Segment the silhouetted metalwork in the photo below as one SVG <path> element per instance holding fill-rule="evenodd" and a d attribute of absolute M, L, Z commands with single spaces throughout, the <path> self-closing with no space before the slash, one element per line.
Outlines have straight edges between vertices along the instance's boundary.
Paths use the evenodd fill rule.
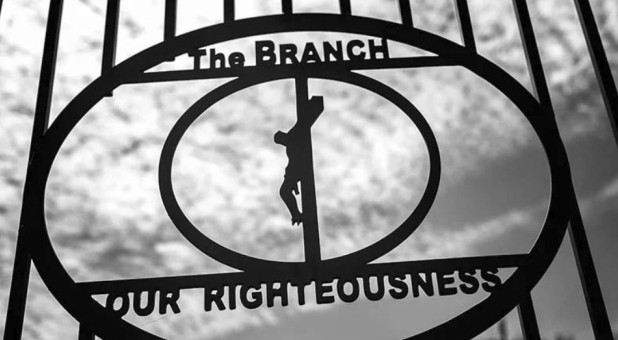
<path fill-rule="evenodd" d="M 346 15 L 350 15 L 352 14 L 351 9 L 351 5 L 350 0 L 339 0 L 341 14 Z"/>
<path fill-rule="evenodd" d="M 575 5 L 585 37 L 587 45 L 589 51 L 599 84 L 616 142 L 618 145 L 618 91 L 612 75 L 612 73 L 596 22 L 589 0 L 574 0 Z"/>
<path fill-rule="evenodd" d="M 606 309 L 588 241 L 585 232 L 583 221 L 577 200 L 574 188 L 572 188 L 571 195 L 571 208 L 572 216 L 569 225 L 569 233 L 582 286 L 594 334 L 596 339 L 607 340 L 613 340 L 613 333 Z"/>
<path fill-rule="evenodd" d="M 105 30 L 103 44 L 102 67 L 101 74 L 104 74 L 110 70 L 115 66 L 116 60 L 117 40 L 119 20 L 120 4 L 120 0 L 109 0 L 107 4 L 105 26 Z"/>
<path fill-rule="evenodd" d="M 33 129 L 30 146 L 29 156 L 24 193 L 30 192 L 29 187 L 32 182 L 27 179 L 37 176 L 33 172 L 31 165 L 48 129 L 50 110 L 53 88 L 63 6 L 63 0 L 50 1 L 42 60 L 42 64 L 35 110 L 34 114 Z M 4 340 L 21 339 L 27 296 L 31 263 L 31 256 L 28 250 L 28 239 L 27 232 L 32 222 L 29 218 L 29 211 L 23 204 L 20 218 L 11 285 L 6 318 Z M 25 201 L 28 194 L 24 194 Z"/>
<path fill-rule="evenodd" d="M 4 340 L 21 338 L 31 258 L 53 296 L 80 324 L 78 339 L 94 339 L 94 335 L 104 339 L 160 339 L 121 318 L 131 310 L 140 316 L 181 312 L 178 301 L 184 289 L 204 289 L 204 310 L 287 306 L 290 294 L 295 294 L 300 305 L 306 304 L 305 289 L 313 283 L 317 304 L 333 303 L 337 297 L 346 304 L 359 300 L 362 285 L 365 299 L 376 301 L 388 296 L 394 299 L 423 296 L 489 293 L 487 298 L 459 315 L 409 339 L 471 339 L 498 322 L 513 309 L 518 308 L 523 333 L 526 339 L 540 339 L 539 330 L 530 293 L 549 267 L 562 243 L 568 225 L 596 339 L 613 339 L 574 191 L 567 156 L 559 134 L 526 0 L 512 0 L 532 81 L 532 93 L 499 67 L 477 53 L 467 0 L 455 0 L 463 44 L 456 44 L 444 38 L 413 27 L 412 9 L 408 0 L 399 1 L 401 24 L 353 15 L 350 0 L 339 0 L 340 14 L 294 13 L 292 0 L 281 0 L 281 15 L 236 20 L 234 0 L 223 0 L 223 24 L 202 28 L 176 37 L 177 0 L 165 0 L 164 41 L 116 65 L 115 57 L 120 0 L 108 0 L 106 14 L 101 77 L 91 83 L 66 106 L 48 130 L 48 121 L 62 10 L 62 0 L 51 0 L 26 182 Z M 55 158 L 68 135 L 83 117 L 103 98 L 124 85 L 214 78 L 232 78 L 196 101 L 177 121 L 164 143 L 159 162 L 159 186 L 162 201 L 173 224 L 188 241 L 207 256 L 237 270 L 236 272 L 77 283 L 68 274 L 53 249 L 47 230 L 44 209 L 44 188 Z M 428 214 L 438 191 L 441 169 L 438 142 L 423 115 L 409 100 L 384 83 L 354 71 L 363 70 L 415 68 L 459 65 L 486 81 L 510 100 L 529 122 L 546 152 L 550 172 L 551 192 L 547 215 L 538 238 L 529 252 L 520 254 L 382 263 L 373 263 L 393 250 L 414 233 Z M 280 188 L 280 196 L 290 214 L 290 228 L 302 224 L 305 260 L 300 262 L 273 261 L 249 256 L 225 247 L 212 239 L 189 220 L 177 201 L 172 183 L 172 164 L 177 147 L 190 126 L 212 106 L 224 98 L 250 87 L 282 79 L 294 79 L 296 100 L 296 124 L 288 131 L 273 131 L 273 142 L 281 145 L 289 161 Z M 374 93 L 395 105 L 420 131 L 429 155 L 429 176 L 422 197 L 405 221 L 382 239 L 352 253 L 322 260 L 314 176 L 311 127 L 329 108 L 323 96 L 309 94 L 308 83 L 312 78 L 351 84 Z M 348 58 L 329 58 L 303 57 L 290 64 L 277 61 L 273 40 L 256 40 L 256 65 L 246 66 L 243 54 L 224 56 L 220 66 L 202 67 L 200 57 L 207 53 L 200 48 L 236 39 L 280 33 L 320 31 L 378 37 L 365 42 L 357 39 L 347 42 Z M 588 2 L 576 0 L 609 111 L 615 114 L 615 85 L 606 79 L 606 60 Z M 184 53 L 194 59 L 193 69 L 172 71 L 147 71 Z M 433 54 L 421 57 L 390 57 L 387 41 L 409 45 Z M 249 289 L 264 290 L 264 299 L 248 299 Z M 498 273 L 505 268 L 515 271 L 503 282 Z M 354 48 L 369 47 L 369 58 L 355 53 Z M 379 278 L 377 292 L 367 288 L 372 277 Z M 93 295 L 107 295 L 103 304 L 93 300 Z M 453 285 L 456 278 L 463 284 Z"/>
<path fill-rule="evenodd" d="M 164 40 L 169 40 L 175 37 L 176 35 L 177 8 L 177 0 L 165 0 L 165 10 L 164 33 Z"/>
<path fill-rule="evenodd" d="M 235 20 L 235 0 L 224 0 L 224 22 L 231 22 Z"/>
<path fill-rule="evenodd" d="M 596 339 L 612 339 L 612 330 L 603 301 L 602 294 L 593 262 L 590 248 L 587 239 L 573 184 L 571 183 L 572 214 L 569 228 L 572 243 L 586 301 L 593 329 Z M 534 33 L 526 0 L 513 0 L 525 53 L 528 63 L 529 72 L 532 82 L 532 88 L 539 101 L 553 113 L 553 107 L 539 52 Z"/>
<path fill-rule="evenodd" d="M 541 338 L 531 296 L 527 294 L 527 296 L 523 298 L 518 307 L 518 312 L 520 320 L 522 331 L 522 335 L 524 340 L 541 340 Z"/>
<path fill-rule="evenodd" d="M 282 12 L 285 14 L 292 14 L 293 12 L 293 1 L 291 0 L 282 0 Z"/>
<path fill-rule="evenodd" d="M 411 8 L 410 4 L 410 0 L 399 0 L 400 9 L 401 21 L 402 19 L 402 24 L 408 26 L 413 26 L 413 20 Z"/>
<path fill-rule="evenodd" d="M 473 50 L 476 50 L 476 44 L 473 31 L 472 23 L 467 0 L 455 0 L 455 2 L 461 34 L 462 43 L 467 47 Z"/>

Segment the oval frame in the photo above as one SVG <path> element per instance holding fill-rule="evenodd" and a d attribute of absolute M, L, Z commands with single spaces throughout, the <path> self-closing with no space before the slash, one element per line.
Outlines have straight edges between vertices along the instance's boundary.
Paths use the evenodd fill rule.
<path fill-rule="evenodd" d="M 198 249 L 208 256 L 231 267 L 248 272 L 254 272 L 262 274 L 271 273 L 290 277 L 295 273 L 304 273 L 311 274 L 312 270 L 326 270 L 332 271 L 337 267 L 349 268 L 365 264 L 377 259 L 396 248 L 416 230 L 428 213 L 438 192 L 441 164 L 438 143 L 428 123 L 418 109 L 398 92 L 378 81 L 363 75 L 351 72 L 340 73 L 324 72 L 308 72 L 309 79 L 320 79 L 344 82 L 378 94 L 395 105 L 409 117 L 419 130 L 427 147 L 430 169 L 426 187 L 418 204 L 404 222 L 386 236 L 370 245 L 349 254 L 319 261 L 315 266 L 307 262 L 288 262 L 267 260 L 246 255 L 225 247 L 213 240 L 201 231 L 186 217 L 175 196 L 172 181 L 172 163 L 178 145 L 193 122 L 215 103 L 232 94 L 252 86 L 294 77 L 298 75 L 287 69 L 282 72 L 264 72 L 252 77 L 241 76 L 213 90 L 196 101 L 180 118 L 169 133 L 162 150 L 159 166 L 159 180 L 161 197 L 169 216 L 183 236 Z"/>
<path fill-rule="evenodd" d="M 99 304 L 73 280 L 61 263 L 53 248 L 46 226 L 44 201 L 46 184 L 54 160 L 68 134 L 96 103 L 120 85 L 134 82 L 134 78 L 164 61 L 204 46 L 235 39 L 281 32 L 322 31 L 357 34 L 382 37 L 425 50 L 452 61 L 479 76 L 501 92 L 515 104 L 528 120 L 539 138 L 547 155 L 551 176 L 551 193 L 547 216 L 537 239 L 524 262 L 497 291 L 459 315 L 428 330 L 410 337 L 409 339 L 422 340 L 454 338 L 472 338 L 494 324 L 518 305 L 519 301 L 528 295 L 550 265 L 562 242 L 568 221 L 570 173 L 567 156 L 550 109 L 542 106 L 524 87 L 499 67 L 473 51 L 436 35 L 396 23 L 371 18 L 330 14 L 296 14 L 258 17 L 198 29 L 147 49 L 121 63 L 89 85 L 67 105 L 38 144 L 33 146 L 36 151 L 26 178 L 24 211 L 32 212 L 25 215 L 23 224 L 28 248 L 38 272 L 50 291 L 63 307 L 85 327 L 104 339 L 128 338 L 133 339 L 162 339 L 127 322 Z"/>

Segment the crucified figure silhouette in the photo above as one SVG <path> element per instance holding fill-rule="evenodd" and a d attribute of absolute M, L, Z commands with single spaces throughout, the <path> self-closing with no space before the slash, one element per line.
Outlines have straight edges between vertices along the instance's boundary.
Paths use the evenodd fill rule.
<path fill-rule="evenodd" d="M 284 179 L 279 192 L 282 199 L 291 214 L 292 225 L 300 225 L 303 221 L 303 216 L 298 206 L 298 202 L 295 195 L 299 195 L 303 187 L 303 184 L 308 185 L 305 181 L 312 180 L 312 170 L 307 167 L 312 167 L 311 152 L 311 134 L 310 129 L 324 109 L 323 97 L 319 96 L 314 96 L 302 105 L 302 113 L 298 112 L 298 118 L 296 124 L 286 133 L 279 130 L 274 136 L 274 142 L 286 147 L 286 154 L 288 158 L 288 164 L 285 170 Z"/>

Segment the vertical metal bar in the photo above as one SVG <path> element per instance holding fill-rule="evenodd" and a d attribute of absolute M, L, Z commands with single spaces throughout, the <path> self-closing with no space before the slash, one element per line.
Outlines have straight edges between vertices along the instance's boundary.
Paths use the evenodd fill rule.
<path fill-rule="evenodd" d="M 41 138 L 47 130 L 48 126 L 56 63 L 63 5 L 63 0 L 51 0 L 49 9 L 42 61 L 36 105 L 34 114 L 34 118 L 30 149 L 29 159 L 33 158 Z M 5 340 L 13 340 L 21 338 L 27 298 L 31 261 L 27 248 L 24 229 L 29 227 L 23 224 L 24 218 L 28 213 L 22 209 L 20 225 L 18 231 L 16 250 L 7 312 L 4 337 Z M 26 177 L 26 187 L 30 176 L 29 168 Z"/>
<path fill-rule="evenodd" d="M 107 5 L 105 27 L 103 46 L 102 65 L 101 73 L 104 74 L 115 66 L 116 57 L 117 39 L 119 18 L 120 0 L 108 0 Z"/>
<path fill-rule="evenodd" d="M 611 69 L 602 42 L 589 0 L 574 0 L 579 18 L 585 37 L 587 45 L 604 101 L 616 142 L 618 145 L 618 92 L 613 78 Z"/>
<path fill-rule="evenodd" d="M 402 24 L 408 26 L 413 26 L 413 21 L 410 3 L 410 0 L 399 0 L 400 13 L 402 21 Z"/>
<path fill-rule="evenodd" d="M 20 224 L 18 234 L 10 292 L 6 317 L 5 326 L 4 340 L 10 340 L 21 339 L 23 325 L 26 305 L 31 264 L 31 259 L 26 247 L 26 240 Z"/>
<path fill-rule="evenodd" d="M 520 32 L 522 43 L 527 61 L 533 92 L 540 102 L 550 108 L 552 107 L 552 103 L 539 51 L 534 32 L 529 11 L 526 0 L 513 0 L 513 4 Z"/>
<path fill-rule="evenodd" d="M 165 9 L 164 32 L 164 41 L 170 40 L 176 36 L 177 6 L 177 0 L 165 0 Z"/>
<path fill-rule="evenodd" d="M 235 0 L 224 0 L 224 22 L 231 22 L 235 20 Z"/>
<path fill-rule="evenodd" d="M 351 5 L 350 0 L 339 0 L 340 10 L 341 14 L 346 15 L 351 15 Z"/>
<path fill-rule="evenodd" d="M 83 325 L 85 324 L 80 324 L 79 329 L 78 340 L 95 340 L 95 336 L 94 335 L 88 328 Z"/>
<path fill-rule="evenodd" d="M 612 330 L 602 295 L 601 289 L 592 256 L 590 247 L 585 231 L 581 214 L 574 189 L 572 189 L 572 195 L 571 200 L 572 204 L 571 211 L 572 214 L 569 225 L 569 233 L 578 271 L 584 294 L 594 334 L 596 340 L 613 340 Z"/>
<path fill-rule="evenodd" d="M 462 40 L 464 46 L 476 51 L 476 46 L 470 14 L 468 5 L 467 0 L 455 0 L 455 5 L 458 16 L 458 19 L 460 27 Z"/>
<path fill-rule="evenodd" d="M 594 333 L 597 340 L 601 339 L 606 340 L 613 339 L 612 332 L 603 299 L 590 248 L 585 231 L 574 188 L 571 183 L 571 214 L 569 226 L 569 231 L 580 278 L 582 285 Z M 525 0 L 513 0 L 513 2 L 528 63 L 534 92 L 541 104 L 548 108 L 548 112 L 553 112 L 551 99 L 532 25 L 528 8 Z"/>
<path fill-rule="evenodd" d="M 285 14 L 292 14 L 293 12 L 293 4 L 292 0 L 282 0 L 282 12 Z"/>
<path fill-rule="evenodd" d="M 535 312 L 532 300 L 529 293 L 520 303 L 517 307 L 522 331 L 522 335 L 524 340 L 541 340 L 539 329 Z"/>
<path fill-rule="evenodd" d="M 303 132 L 303 139 L 307 141 L 306 147 L 303 151 L 304 159 L 302 167 L 304 172 L 301 178 L 302 212 L 303 233 L 305 257 L 306 262 L 316 271 L 321 259 L 319 233 L 314 173 L 313 166 L 311 135 L 311 121 Z M 297 112 L 297 118 L 300 126 L 302 120 L 318 113 L 308 111 L 311 109 L 307 77 L 302 76 L 297 78 L 295 82 L 296 90 Z"/>

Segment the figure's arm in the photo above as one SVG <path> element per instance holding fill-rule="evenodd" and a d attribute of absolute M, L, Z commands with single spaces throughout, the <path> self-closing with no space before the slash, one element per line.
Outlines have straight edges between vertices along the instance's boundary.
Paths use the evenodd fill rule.
<path fill-rule="evenodd" d="M 307 114 L 308 112 L 307 122 L 309 126 L 313 125 L 322 113 L 324 110 L 324 101 L 322 96 L 312 96 L 307 103 Z"/>
<path fill-rule="evenodd" d="M 288 138 L 289 140 L 288 134 L 281 131 L 277 131 L 274 136 L 274 141 L 275 143 L 280 145 L 287 146 L 288 144 Z"/>

